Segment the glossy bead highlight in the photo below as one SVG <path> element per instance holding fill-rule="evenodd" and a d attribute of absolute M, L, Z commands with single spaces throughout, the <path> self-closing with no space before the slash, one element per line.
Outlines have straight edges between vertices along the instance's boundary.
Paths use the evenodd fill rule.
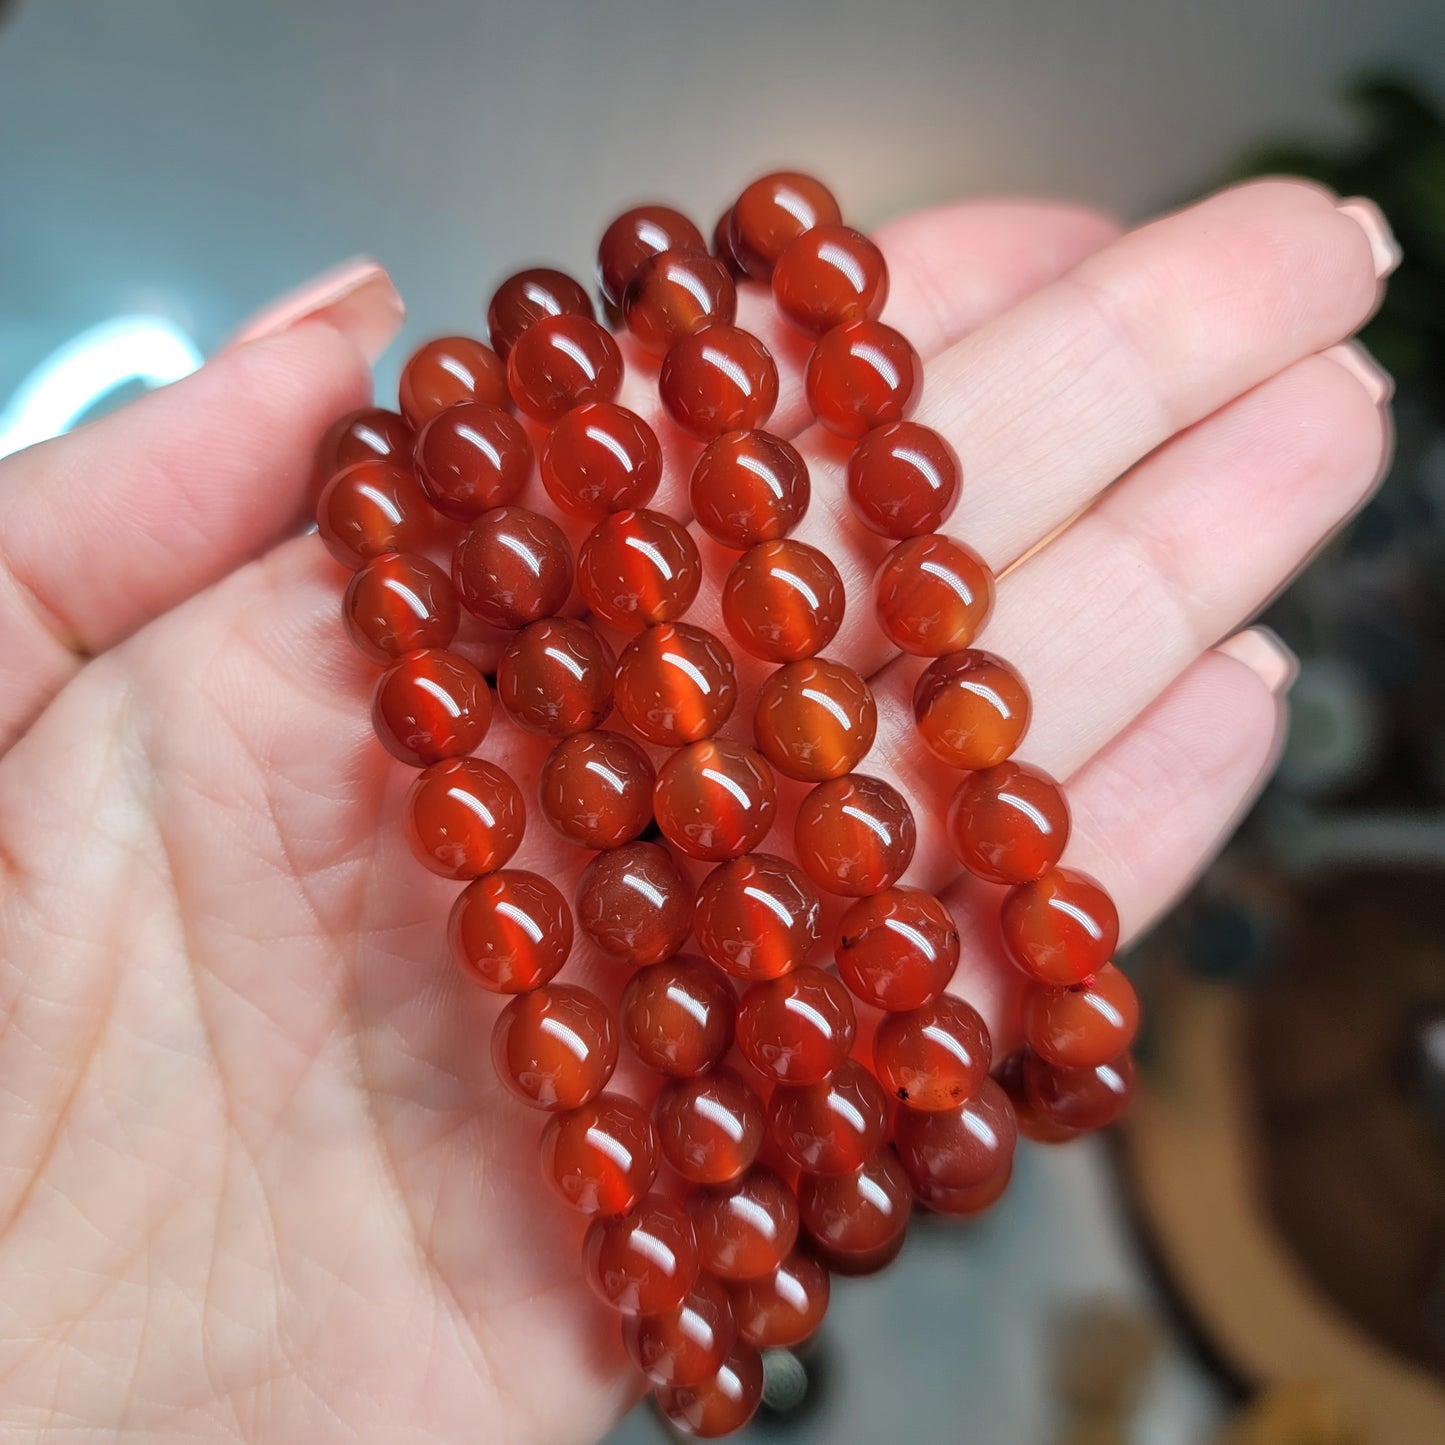
<path fill-rule="evenodd" d="M 601 1299 L 624 1316 L 660 1315 L 676 1308 L 692 1288 L 699 1270 L 697 1249 L 691 1224 L 681 1207 L 657 1195 L 650 1195 L 632 1212 L 619 1218 L 597 1218 L 588 1229 L 583 1246 L 585 1268 L 590 1283 Z"/>
<path fill-rule="evenodd" d="M 609 1009 L 595 994 L 573 985 L 553 983 L 516 996 L 499 1016 L 493 1030 L 492 1053 L 498 1077 L 515 1096 L 530 1106 L 554 1112 L 578 1108 L 599 1094 L 610 1079 L 618 1058 L 617 1031 Z"/>
<path fill-rule="evenodd" d="M 644 262 L 627 285 L 622 310 L 629 330 L 643 348 L 661 357 L 679 340 L 710 325 L 732 325 L 736 314 L 737 295 L 734 281 L 724 264 L 700 249 L 665 251 Z"/>
<path fill-rule="evenodd" d="M 587 1215 L 615 1216 L 629 1213 L 643 1201 L 656 1178 L 659 1156 L 655 1132 L 649 1112 L 627 1095 L 604 1092 L 578 1108 L 552 1116 L 542 1135 L 540 1153 L 543 1175 L 561 1199 L 571 1207 Z"/>
<path fill-rule="evenodd" d="M 754 736 L 760 751 L 778 771 L 798 780 L 816 782 L 838 777 L 858 767 L 872 746 L 876 734 L 877 708 L 871 688 L 852 668 L 819 656 L 785 664 L 772 673 L 760 688 L 754 714 Z"/>
<path fill-rule="evenodd" d="M 886 1010 L 913 1010 L 933 1001 L 944 991 L 956 971 L 960 952 L 959 933 L 950 912 L 936 896 L 916 888 L 897 886 L 857 899 L 839 919 L 833 949 L 841 978 L 861 1001 Z"/>
<path fill-rule="evenodd" d="M 767 281 L 784 252 L 797 237 L 816 227 L 841 223 L 841 212 L 836 198 L 820 181 L 801 172 L 781 171 L 757 179 L 744 189 L 729 214 L 728 235 L 729 249 L 746 272 L 755 279 Z"/>
<path fill-rule="evenodd" d="M 628 982 L 621 1003 L 622 1033 L 640 1061 L 656 1072 L 675 1077 L 691 1077 L 719 1066 L 733 1043 L 735 996 L 728 979 L 707 960 L 686 954 L 675 954 L 664 961 L 639 969 Z"/>
<path fill-rule="evenodd" d="M 746 1342 L 761 1349 L 780 1349 L 799 1345 L 814 1335 L 822 1323 L 830 1298 L 831 1284 L 828 1270 L 812 1254 L 794 1251 L 773 1273 L 734 1284 L 731 1290 L 737 1331 Z"/>
<path fill-rule="evenodd" d="M 799 1233 L 799 1215 L 795 1196 L 785 1181 L 773 1171 L 757 1164 L 737 1179 L 721 1187 L 696 1189 L 690 1192 L 686 1206 L 694 1225 L 703 1267 L 723 1279 L 736 1282 L 770 1276 L 792 1252 Z"/>
<path fill-rule="evenodd" d="M 939 433 L 911 421 L 899 421 L 869 431 L 854 447 L 847 464 L 847 488 L 853 510 L 863 524 L 880 535 L 901 540 L 937 531 L 952 513 L 958 497 L 961 471 L 956 453 Z"/>
<path fill-rule="evenodd" d="M 855 440 L 874 428 L 903 421 L 916 404 L 922 385 L 922 365 L 917 353 L 899 332 L 876 320 L 862 320 L 841 325 L 826 333 L 815 345 L 804 376 L 808 401 L 820 424 L 837 434 Z"/>
<path fill-rule="evenodd" d="M 599 948 L 634 965 L 656 963 L 676 952 L 692 926 L 692 890 L 689 882 L 665 850 L 651 843 L 635 842 L 597 855 L 586 867 L 577 885 L 576 910 L 578 925 Z"/>
<path fill-rule="evenodd" d="M 584 287 L 573 278 L 555 269 L 538 267 L 521 271 L 506 279 L 494 294 L 488 308 L 487 319 L 492 347 L 504 361 L 521 335 L 537 321 L 549 316 L 570 315 L 593 319 L 594 311 L 591 299 Z"/>
<path fill-rule="evenodd" d="M 519 337 L 508 357 L 508 384 L 517 407 L 535 422 L 549 426 L 556 423 L 568 409 L 590 403 L 614 401 L 623 380 L 623 361 L 611 334 L 594 321 L 580 315 L 549 316 L 534 323 Z"/>
<path fill-rule="evenodd" d="M 970 871 L 989 882 L 1019 883 L 1037 879 L 1056 865 L 1069 837 L 1070 821 L 1067 804 L 1058 785 L 1037 769 L 1012 761 L 966 776 L 950 803 L 947 819 L 949 834 L 958 857 Z"/>
<path fill-rule="evenodd" d="M 763 1139 L 764 1107 L 750 1086 L 732 1069 L 722 1067 L 701 1075 L 669 1079 L 655 1101 L 654 1116 L 662 1151 L 670 1164 L 684 1178 L 696 1184 L 719 1185 L 737 1178 L 753 1164 Z"/>
<path fill-rule="evenodd" d="M 527 870 L 501 870 L 481 876 L 468 885 L 454 903 L 448 924 L 452 952 L 467 975 L 492 992 L 509 994 L 525 992 L 547 983 L 560 970 L 570 954 L 573 938 L 572 916 L 565 899 L 550 881 Z"/>
<path fill-rule="evenodd" d="M 737 1339 L 732 1304 L 727 1290 L 716 1280 L 701 1273 L 687 1296 L 676 1309 L 665 1314 L 624 1319 L 623 1343 L 635 1365 L 653 1385 L 672 1387 L 699 1385 L 718 1374 Z"/>
<path fill-rule="evenodd" d="M 884 634 L 902 651 L 932 658 L 969 647 L 991 611 L 994 593 L 993 574 L 971 550 L 941 535 L 927 535 L 900 542 L 885 558 L 874 580 L 874 600 L 877 619 Z"/>
<path fill-rule="evenodd" d="M 751 748 L 723 739 L 709 737 L 674 751 L 659 770 L 653 798 L 655 819 L 667 840 L 690 857 L 711 861 L 723 861 L 753 851 L 770 831 L 776 811 L 776 784 L 768 762 Z"/>
<path fill-rule="evenodd" d="M 438 414 L 424 426 L 417 440 L 416 456 L 419 480 L 432 505 L 445 516 L 460 521 L 470 521 L 493 508 L 511 505 L 522 495 L 532 472 L 533 448 L 522 425 L 506 411 L 494 406 L 465 402 Z"/>
<path fill-rule="evenodd" d="M 479 746 L 490 726 L 493 705 L 487 683 L 475 667 L 454 652 L 432 649 L 408 654 L 381 673 L 373 693 L 372 718 L 377 737 L 392 756 L 409 765 L 421 768 L 444 759 L 470 754 Z"/>
<path fill-rule="evenodd" d="M 662 476 L 662 451 L 652 428 L 633 412 L 612 402 L 595 402 L 570 409 L 550 429 L 540 451 L 540 473 L 544 488 L 557 507 L 572 515 L 591 518 L 626 509 L 645 507 L 656 491 Z"/>
<path fill-rule="evenodd" d="M 779 664 L 799 660 L 824 650 L 837 633 L 844 616 L 846 596 L 837 568 L 821 551 L 793 538 L 760 543 L 746 551 L 733 565 L 723 587 L 721 609 L 731 635 L 749 654 Z"/>
<path fill-rule="evenodd" d="M 690 497 L 696 522 L 722 546 L 743 552 L 759 543 L 781 539 L 794 529 L 807 511 L 811 491 L 807 467 L 801 455 L 789 442 L 763 431 L 729 431 L 710 442 L 696 462 L 690 481 Z"/>
<path fill-rule="evenodd" d="M 715 636 L 703 629 L 684 623 L 666 623 L 648 628 L 632 640 L 621 654 L 616 671 L 616 700 L 619 712 L 645 739 L 662 746 L 678 747 L 713 734 L 727 721 L 737 700 L 737 681 L 731 654 Z"/>
<path fill-rule="evenodd" d="M 518 630 L 556 614 L 564 606 L 573 586 L 573 558 L 565 536 L 553 520 L 525 508 L 508 506 L 487 511 L 469 526 L 458 541 L 453 555 L 452 577 L 465 609 L 491 626 L 505 630 Z"/>
<path fill-rule="evenodd" d="M 738 1002 L 736 1021 L 737 1042 L 742 1055 L 762 1074 L 778 1083 L 807 1084 L 820 1083 L 836 1072 L 850 1055 L 856 1034 L 856 1015 L 849 992 L 840 981 L 817 967 L 800 966 L 782 977 L 753 983 Z"/>
<path fill-rule="evenodd" d="M 392 552 L 414 553 L 424 549 L 432 530 L 431 512 L 425 495 L 411 470 L 384 459 L 358 461 L 333 475 L 321 494 L 317 508 L 318 534 L 332 556 L 348 568 L 358 568 L 370 559 Z"/>
<path fill-rule="evenodd" d="M 1004 897 L 1000 918 L 1006 953 L 1019 968 L 1042 983 L 1063 986 L 1084 982 L 1112 958 L 1119 939 L 1119 916 L 1110 896 L 1096 881 L 1073 869 L 1053 868 L 1034 881 L 1014 886 Z"/>
<path fill-rule="evenodd" d="M 446 336 L 429 341 L 416 350 L 404 365 L 399 384 L 400 410 L 414 429 L 419 429 L 445 409 L 463 402 L 478 402 L 498 408 L 509 405 L 505 363 L 485 343 L 463 336 Z"/>
<path fill-rule="evenodd" d="M 596 728 L 612 710 L 614 665 L 612 653 L 600 636 L 587 624 L 567 618 L 552 617 L 531 624 L 518 634 L 502 655 L 497 670 L 498 697 L 509 716 L 527 731 L 558 738 Z"/>
<path fill-rule="evenodd" d="M 577 556 L 577 584 L 584 601 L 597 619 L 622 630 L 633 631 L 681 617 L 693 603 L 701 584 L 702 570 L 698 550 L 684 527 L 666 514 L 649 510 L 618 510 L 599 520 L 583 542 Z"/>
<path fill-rule="evenodd" d="M 615 307 L 621 306 L 629 283 L 643 264 L 653 256 L 676 249 L 706 250 L 706 242 L 695 224 L 676 209 L 662 204 L 650 203 L 629 209 L 610 223 L 603 235 L 598 250 L 598 276 L 604 297 Z"/>
<path fill-rule="evenodd" d="M 766 347 L 752 334 L 732 325 L 716 324 L 678 339 L 668 351 L 659 374 L 659 392 L 664 408 L 678 426 L 699 440 L 710 440 L 730 431 L 759 429 L 767 422 L 777 402 L 779 385 L 777 367 Z"/>
<path fill-rule="evenodd" d="M 804 1176 L 799 1187 L 799 1207 L 803 1227 L 821 1259 L 835 1272 L 852 1276 L 876 1273 L 892 1261 L 902 1249 L 912 1208 L 912 1190 L 907 1173 L 892 1151 L 884 1148 L 865 1161 L 856 1172 Z"/>
<path fill-rule="evenodd" d="M 917 1183 L 958 1190 L 974 1186 L 1008 1166 L 1017 1142 L 1017 1124 L 1013 1106 L 1002 1089 L 990 1079 L 985 1079 L 972 1099 L 962 1109 L 936 1112 L 900 1109 L 894 1121 L 894 1145 L 908 1173 Z"/>
<path fill-rule="evenodd" d="M 970 1005 L 952 995 L 944 994 L 910 1011 L 888 1013 L 879 1024 L 873 1044 L 875 1071 L 882 1088 L 907 1108 L 930 1112 L 958 1109 L 977 1093 L 992 1066 L 991 1038 L 982 1017 Z"/>
<path fill-rule="evenodd" d="M 818 784 L 805 796 L 795 817 L 794 836 L 798 860 L 813 882 L 828 891 L 852 897 L 863 897 L 891 887 L 910 865 L 916 845 L 916 824 L 906 800 L 888 783 L 865 774 L 852 773 Z"/>
<path fill-rule="evenodd" d="M 425 556 L 413 553 L 389 553 L 369 560 L 352 578 L 343 597 L 343 621 L 353 646 L 371 661 L 387 664 L 411 651 L 448 647 L 454 639 L 461 616 L 456 591 L 448 576 Z"/>
<path fill-rule="evenodd" d="M 619 733 L 605 730 L 591 730 L 567 736 L 557 743 L 542 766 L 537 794 L 542 813 L 561 835 L 581 847 L 597 850 L 611 849 L 634 840 L 652 822 L 652 796 L 655 774 L 649 757 L 635 742 Z"/>
<path fill-rule="evenodd" d="M 511 778 L 498 767 L 479 758 L 463 757 L 436 762 L 420 773 L 410 789 L 403 809 L 406 836 L 415 856 L 432 871 L 452 879 L 471 879 L 504 866 L 516 851 L 524 835 L 527 814 L 521 792 Z"/>
<path fill-rule="evenodd" d="M 1052 1066 L 1066 1069 L 1095 1068 L 1119 1057 L 1132 1045 L 1139 1026 L 1139 1007 L 1136 993 L 1127 976 L 1112 964 L 1106 963 L 1088 981 L 1061 988 L 1033 983 L 1025 991 L 1022 1014 L 1024 1036 L 1031 1049 Z"/>
<path fill-rule="evenodd" d="M 938 760 L 961 770 L 975 771 L 993 767 L 1009 758 L 1027 730 L 1031 714 L 1031 698 L 1021 678 L 1012 667 L 991 653 L 966 649 L 937 658 L 919 676 L 913 692 L 913 712 L 919 735 Z"/>
<path fill-rule="evenodd" d="M 772 273 L 772 290 L 779 309 L 791 324 L 810 336 L 819 337 L 840 324 L 878 318 L 888 297 L 889 283 L 887 268 L 881 252 L 867 237 L 849 227 L 837 224 L 819 225 L 795 238 L 780 255 Z"/>
<path fill-rule="evenodd" d="M 713 869 L 700 888 L 693 923 L 699 947 L 713 963 L 735 977 L 752 980 L 780 977 L 805 961 L 818 942 L 821 911 L 819 897 L 805 875 L 791 862 L 773 855 L 758 853 L 728 861 Z"/>
<path fill-rule="evenodd" d="M 878 1083 L 865 1067 L 849 1059 L 825 1082 L 803 1086 L 778 1085 L 771 1096 L 768 1113 L 768 1130 L 773 1145 L 795 1166 L 809 1174 L 855 1173 L 881 1146 L 887 1125 L 887 1101 Z"/>

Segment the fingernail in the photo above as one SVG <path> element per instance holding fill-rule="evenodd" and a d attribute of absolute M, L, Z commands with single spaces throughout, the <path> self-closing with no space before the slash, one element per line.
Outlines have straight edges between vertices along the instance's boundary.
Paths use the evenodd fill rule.
<path fill-rule="evenodd" d="M 1349 341 L 1329 348 L 1321 354 L 1329 357 L 1355 377 L 1376 405 L 1384 405 L 1392 396 L 1394 389 L 1393 378 L 1379 364 L 1363 345 L 1357 341 Z"/>
<path fill-rule="evenodd" d="M 374 259 L 363 257 L 344 262 L 279 298 L 252 316 L 229 340 L 227 348 L 285 332 L 308 320 L 321 320 L 350 337 L 371 364 L 376 361 L 399 332 L 406 314 L 403 302 L 386 270 Z"/>
<path fill-rule="evenodd" d="M 1376 278 L 1384 279 L 1398 267 L 1402 258 L 1402 251 L 1381 209 L 1369 198 L 1355 197 L 1338 203 L 1337 209 L 1355 220 L 1367 234 L 1373 258 Z"/>
<path fill-rule="evenodd" d="M 1249 667 L 1273 694 L 1278 696 L 1288 691 L 1299 672 L 1299 659 L 1271 628 L 1255 626 L 1237 633 L 1218 644 L 1217 650 Z"/>

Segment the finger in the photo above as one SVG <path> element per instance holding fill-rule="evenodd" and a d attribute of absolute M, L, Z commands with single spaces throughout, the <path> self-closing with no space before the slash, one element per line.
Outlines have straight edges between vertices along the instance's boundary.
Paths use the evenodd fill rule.
<path fill-rule="evenodd" d="M 353 341 L 332 325 L 316 323 L 227 351 L 192 376 L 90 426 L 17 454 L 0 464 L 0 628 L 8 642 L 0 658 L 0 749 L 7 745 L 81 664 L 229 571 L 295 526 L 304 506 L 315 444 L 328 424 L 367 396 L 366 359 Z"/>

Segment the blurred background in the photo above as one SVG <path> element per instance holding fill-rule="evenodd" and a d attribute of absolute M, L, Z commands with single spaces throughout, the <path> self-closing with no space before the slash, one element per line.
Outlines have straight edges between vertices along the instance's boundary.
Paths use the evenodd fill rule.
<path fill-rule="evenodd" d="M 823 175 L 861 225 L 970 192 L 1048 193 L 1086 199 L 1133 219 L 1255 169 L 1295 169 L 1382 202 L 1407 256 L 1368 342 L 1397 379 L 1398 456 L 1385 490 L 1267 614 L 1303 659 L 1282 773 L 1223 858 L 1130 962 L 1152 1008 L 1140 1100 L 1118 1139 L 1022 1149 L 1008 1206 L 968 1226 L 924 1224 L 885 1277 L 840 1285 L 823 1336 L 800 1353 L 769 1359 L 769 1404 L 748 1438 L 807 1441 L 966 1440 L 984 1445 L 1436 1445 L 1445 1440 L 1445 171 L 1445 7 L 1437 0 L 1092 0 L 890 0 L 535 0 L 529 7 L 476 0 L 258 0 L 232 7 L 186 0 L 0 0 L 0 454 L 71 424 L 95 404 L 185 374 L 257 305 L 316 271 L 359 251 L 383 258 L 412 308 L 407 333 L 380 370 L 385 395 L 408 348 L 429 334 L 480 328 L 484 301 L 503 274 L 535 260 L 587 275 L 600 226 L 629 199 L 669 199 L 707 225 L 752 175 L 788 163 Z M 665 1438 L 642 1411 L 618 1428 L 613 1445 Z"/>

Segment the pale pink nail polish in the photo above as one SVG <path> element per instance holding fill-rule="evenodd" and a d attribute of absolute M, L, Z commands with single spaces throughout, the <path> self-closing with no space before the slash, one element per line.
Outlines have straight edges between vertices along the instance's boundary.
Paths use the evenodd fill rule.
<path fill-rule="evenodd" d="M 404 303 L 384 267 L 374 259 L 361 257 L 340 264 L 269 304 L 246 321 L 227 343 L 228 348 L 282 333 L 307 320 L 322 320 L 349 336 L 370 362 L 374 363 L 398 333 L 405 318 Z"/>
<path fill-rule="evenodd" d="M 1217 650 L 1243 664 L 1256 674 L 1270 691 L 1277 696 L 1288 691 L 1299 671 L 1299 659 L 1271 628 L 1254 626 L 1237 633 L 1218 644 Z"/>
<path fill-rule="evenodd" d="M 1396 269 L 1402 259 L 1402 251 L 1383 212 L 1373 201 L 1363 197 L 1353 197 L 1338 203 L 1337 209 L 1361 226 L 1369 241 L 1377 279 L 1384 279 Z"/>
<path fill-rule="evenodd" d="M 1384 405 L 1392 396 L 1394 388 L 1393 379 L 1359 341 L 1350 341 L 1327 349 L 1321 354 L 1334 361 L 1354 376 L 1376 405 Z"/>

